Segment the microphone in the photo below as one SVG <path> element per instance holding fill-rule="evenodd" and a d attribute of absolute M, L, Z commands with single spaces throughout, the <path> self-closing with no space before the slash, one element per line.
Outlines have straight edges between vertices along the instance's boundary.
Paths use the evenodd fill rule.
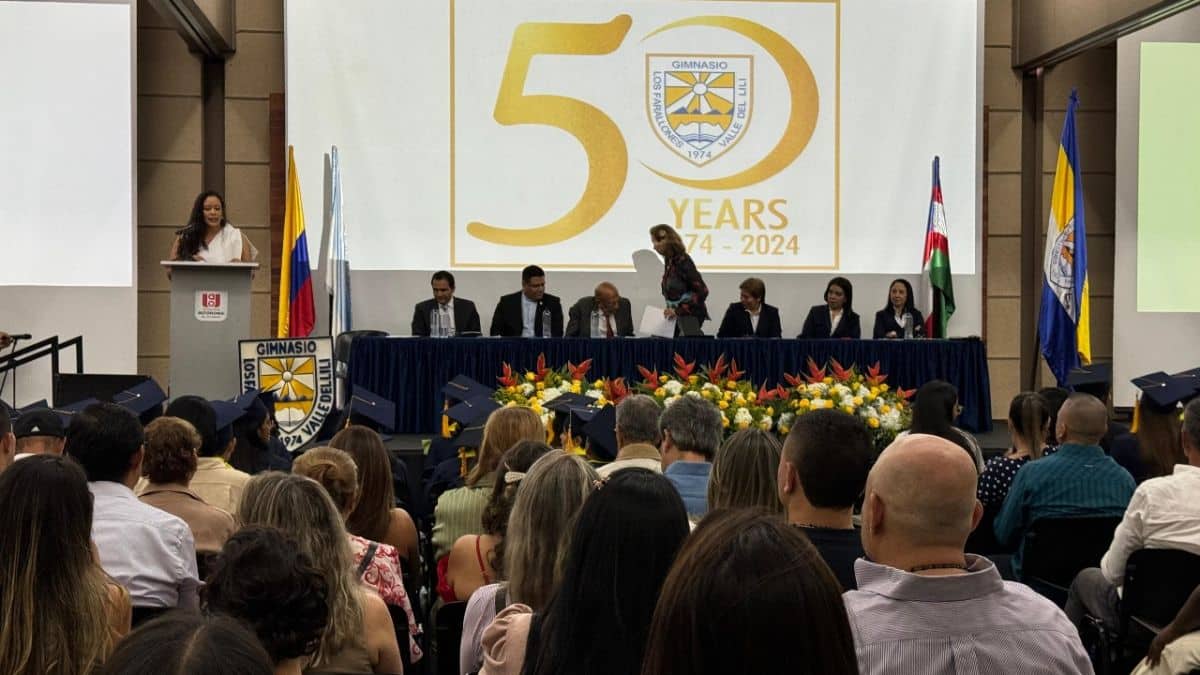
<path fill-rule="evenodd" d="M 31 334 L 25 333 L 20 334 L 10 334 L 8 337 L 13 340 L 28 340 L 32 339 Z"/>

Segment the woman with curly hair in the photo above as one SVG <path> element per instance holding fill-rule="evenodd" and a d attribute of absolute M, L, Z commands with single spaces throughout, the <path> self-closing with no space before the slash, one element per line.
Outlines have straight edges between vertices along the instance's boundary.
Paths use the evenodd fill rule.
<path fill-rule="evenodd" d="M 226 219 L 224 199 L 220 193 L 209 190 L 201 193 L 196 197 L 186 226 L 178 231 L 170 252 L 170 260 L 195 261 L 215 263 L 250 262 L 256 259 L 258 251 L 243 234 Z"/>
<path fill-rule="evenodd" d="M 318 648 L 329 617 L 328 587 L 320 572 L 292 538 L 272 527 L 250 526 L 240 530 L 227 540 L 203 591 L 205 606 L 209 612 L 227 615 L 240 621 L 252 629 L 268 653 L 275 667 L 275 675 L 300 675 L 308 659 Z"/>

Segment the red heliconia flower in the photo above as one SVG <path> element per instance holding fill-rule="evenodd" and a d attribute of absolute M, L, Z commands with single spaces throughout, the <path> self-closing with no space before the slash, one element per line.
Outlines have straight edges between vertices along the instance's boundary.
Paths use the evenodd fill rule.
<path fill-rule="evenodd" d="M 546 361 L 544 353 L 541 353 L 537 359 L 535 373 L 535 381 L 539 382 L 544 381 L 549 372 L 549 370 L 546 365 Z"/>
<path fill-rule="evenodd" d="M 778 395 L 778 389 L 766 389 L 765 382 L 760 387 L 757 394 L 757 402 L 766 402 L 774 400 Z"/>
<path fill-rule="evenodd" d="M 638 365 L 638 369 L 646 384 L 655 388 L 659 385 L 659 375 L 656 370 L 653 371 L 646 368 L 644 366 Z"/>
<path fill-rule="evenodd" d="M 571 380 L 585 380 L 593 361 L 592 359 L 588 359 L 577 365 L 574 364 L 568 360 L 567 367 Z"/>
<path fill-rule="evenodd" d="M 798 375 L 788 374 L 786 373 L 782 376 L 789 386 L 794 388 L 798 387 L 804 383 L 804 378 Z"/>
<path fill-rule="evenodd" d="M 518 379 L 514 374 L 511 365 L 507 363 L 502 363 L 502 376 L 497 378 L 498 382 L 505 387 L 514 386 L 518 383 Z"/>
<path fill-rule="evenodd" d="M 605 397 L 614 404 L 618 404 L 630 394 L 629 390 L 622 377 L 609 380 L 605 380 Z"/>
<path fill-rule="evenodd" d="M 897 388 L 897 394 L 904 400 L 908 400 L 914 396 L 917 390 L 916 388 L 906 390 L 902 388 Z"/>
<path fill-rule="evenodd" d="M 739 378 L 745 374 L 745 370 L 739 370 L 737 366 L 736 360 L 732 360 L 732 364 L 730 368 L 729 373 L 728 380 L 736 382 Z"/>
<path fill-rule="evenodd" d="M 826 376 L 826 368 L 822 367 L 818 368 L 814 360 L 810 356 L 807 360 L 808 374 L 804 377 L 809 384 L 814 384 L 822 382 Z"/>
<path fill-rule="evenodd" d="M 674 369 L 676 373 L 682 380 L 686 380 L 693 374 L 696 365 L 694 361 L 689 363 L 685 361 L 681 355 L 675 353 L 674 361 L 675 365 Z"/>
<path fill-rule="evenodd" d="M 868 377 L 865 382 L 870 386 L 877 386 L 884 383 L 887 379 L 888 375 L 880 373 L 881 369 L 880 364 L 878 360 L 873 366 L 867 367 Z"/>
<path fill-rule="evenodd" d="M 832 370 L 833 376 L 838 382 L 847 382 L 853 377 L 853 368 L 849 369 L 844 369 L 836 359 L 831 359 L 830 362 Z"/>
<path fill-rule="evenodd" d="M 721 354 L 715 364 L 703 367 L 703 371 L 707 376 L 710 382 L 714 384 L 719 384 L 728 367 L 725 361 L 725 355 Z"/>

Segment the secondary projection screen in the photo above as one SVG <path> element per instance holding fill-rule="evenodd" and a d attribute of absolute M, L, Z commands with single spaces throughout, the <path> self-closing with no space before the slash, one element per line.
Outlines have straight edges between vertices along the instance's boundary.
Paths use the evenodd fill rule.
<path fill-rule="evenodd" d="M 1119 405 L 1133 405 L 1135 391 L 1129 379 L 1155 371 L 1175 372 L 1200 366 L 1200 232 L 1200 191 L 1196 191 L 1200 167 L 1200 133 L 1195 122 L 1200 118 L 1200 99 L 1196 86 L 1196 73 L 1200 71 L 1200 9 L 1190 9 L 1118 40 L 1116 245 L 1114 303 L 1114 352 L 1115 402 Z"/>
<path fill-rule="evenodd" d="M 980 3 L 973 1 L 915 0 L 881 3 L 874 0 L 737 2 L 457 0 L 411 3 L 374 0 L 355 3 L 355 12 L 323 0 L 289 0 L 286 5 L 288 142 L 293 144 L 310 215 L 319 212 L 324 154 L 339 146 L 351 264 L 354 270 L 517 269 L 531 262 L 562 270 L 631 270 L 633 252 L 647 248 L 647 227 L 660 222 L 676 225 L 702 271 L 911 275 L 920 271 L 933 156 L 940 156 L 955 275 L 975 275 L 977 258 Z M 319 219 L 309 215 L 311 259 L 318 262 Z"/>

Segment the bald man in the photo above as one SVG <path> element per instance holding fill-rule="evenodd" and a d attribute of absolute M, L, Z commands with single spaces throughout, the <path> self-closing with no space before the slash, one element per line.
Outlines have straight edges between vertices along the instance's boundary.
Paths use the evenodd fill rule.
<path fill-rule="evenodd" d="M 628 299 L 622 298 L 616 286 L 608 282 L 601 282 L 594 290 L 593 296 L 579 299 L 569 310 L 569 320 L 563 337 L 602 337 L 632 336 L 634 332 L 631 305 Z M 592 335 L 592 313 L 597 310 L 601 312 L 601 327 L 599 335 Z"/>
<path fill-rule="evenodd" d="M 1003 505 L 994 522 L 995 533 L 999 542 L 1011 546 L 1020 545 L 1012 559 L 1013 574 L 1018 580 L 1023 578 L 1022 564 L 1024 537 L 1035 520 L 1049 518 L 1122 517 L 1135 489 L 1134 478 L 1106 454 L 1098 443 L 1108 430 L 1108 411 L 1104 403 L 1089 394 L 1076 393 L 1070 396 L 1060 409 L 1056 424 L 1056 436 L 1061 442 L 1054 454 L 1026 464 L 1017 472 Z"/>
<path fill-rule="evenodd" d="M 986 558 L 963 552 L 967 538 L 982 516 L 982 507 L 976 498 L 977 473 L 972 459 L 953 443 L 932 435 L 910 434 L 885 449 L 868 475 L 863 512 L 862 539 L 867 558 L 856 561 L 857 589 L 843 595 L 855 640 L 860 673 L 867 675 L 890 673 L 955 674 L 967 672 L 988 675 L 1040 672 L 1062 674 L 1094 672 L 1075 628 L 1054 604 L 1020 583 L 1003 581 L 994 564 Z"/>

